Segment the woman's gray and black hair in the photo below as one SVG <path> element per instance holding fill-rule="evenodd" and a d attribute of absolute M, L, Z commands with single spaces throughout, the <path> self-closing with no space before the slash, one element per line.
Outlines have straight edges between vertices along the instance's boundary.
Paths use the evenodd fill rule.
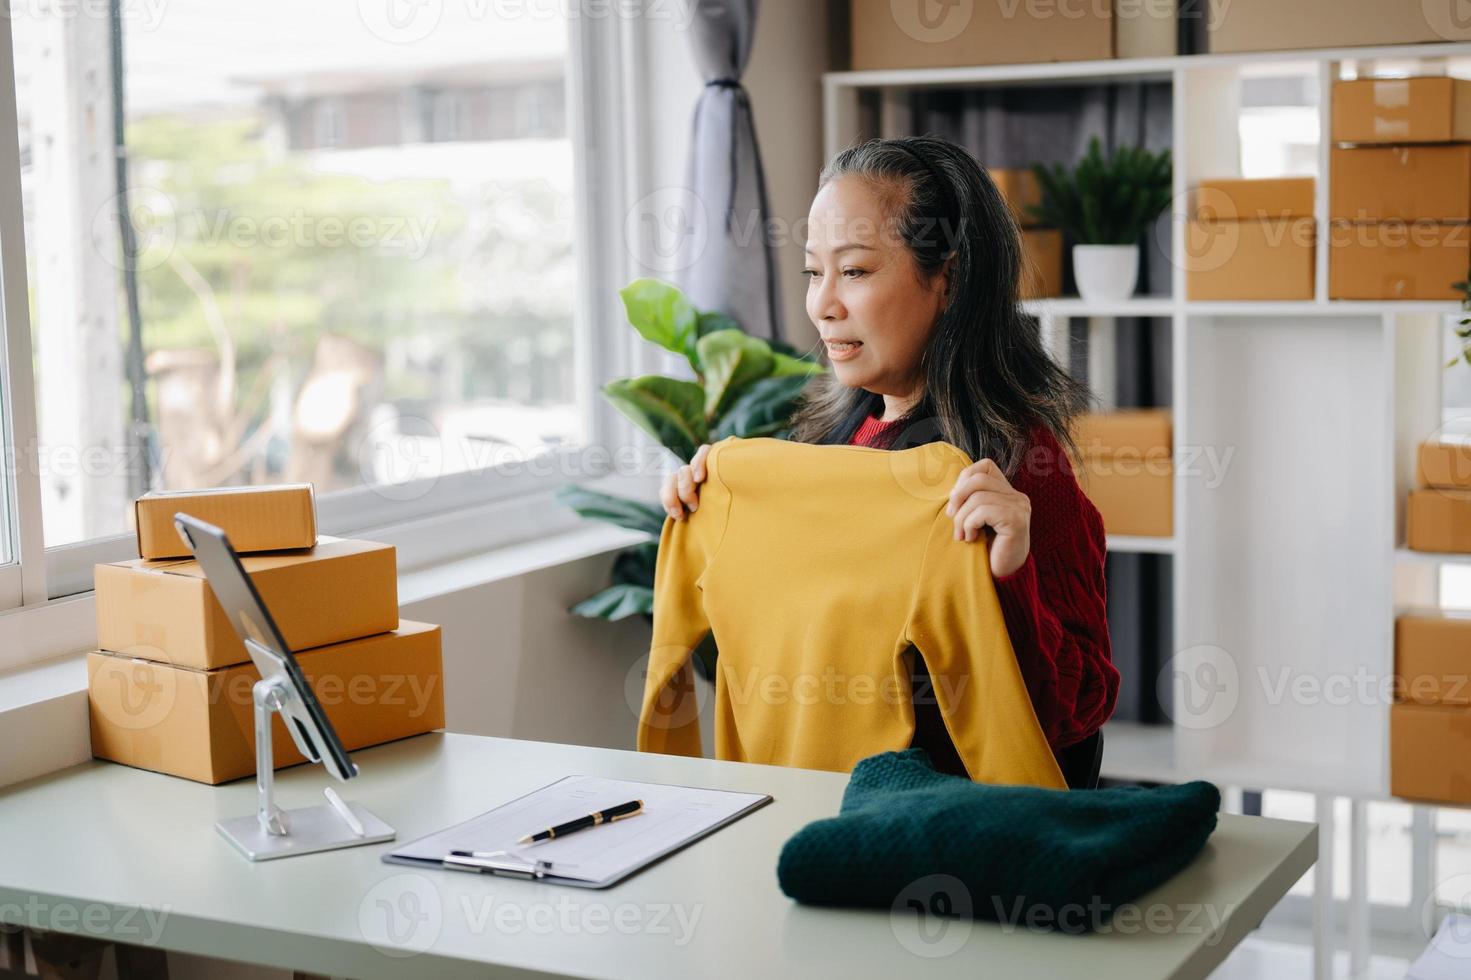
<path fill-rule="evenodd" d="M 1037 326 L 1019 307 L 1020 276 L 1024 263 L 1019 231 L 1008 205 L 987 173 L 965 149 L 937 137 L 875 139 L 842 151 L 821 171 L 819 187 L 842 176 L 863 179 L 894 201 L 893 228 L 915 260 L 918 272 L 928 279 L 941 271 L 952 254 L 945 305 L 921 358 L 924 394 L 899 423 L 885 432 L 887 446 L 894 449 L 942 439 L 962 449 L 974 459 L 991 458 L 1011 477 L 1020 465 L 1032 425 L 1044 424 L 1070 453 L 1077 453 L 1069 433 L 1069 419 L 1089 406 L 1088 389 L 1058 366 L 1044 349 Z M 868 414 L 882 414 L 882 395 L 839 384 L 831 374 L 812 381 L 792 422 L 792 439 L 809 443 L 848 443 Z"/>

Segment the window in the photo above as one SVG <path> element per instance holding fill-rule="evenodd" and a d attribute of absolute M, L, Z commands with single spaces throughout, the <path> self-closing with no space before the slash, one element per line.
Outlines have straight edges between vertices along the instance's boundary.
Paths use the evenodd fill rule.
<path fill-rule="evenodd" d="M 35 478 L 0 482 L 0 610 L 20 604 L 23 565 L 30 602 L 89 588 L 91 560 L 128 554 L 130 500 L 149 489 L 306 481 L 316 485 L 323 530 L 345 534 L 516 496 L 532 499 L 557 483 L 599 475 L 597 463 L 562 464 L 602 439 L 612 413 L 591 401 L 625 349 L 603 339 L 612 289 L 626 278 L 626 253 L 607 247 L 622 193 L 617 122 L 618 24 L 606 19 L 569 20 L 560 5 L 413 5 L 384 20 L 379 4 L 307 5 L 271 0 L 242 7 L 205 0 L 177 0 L 165 5 L 121 5 L 122 71 L 112 75 L 113 24 L 106 4 L 22 5 L 6 21 L 0 43 L 14 59 L 15 120 L 0 137 L 0 233 L 26 248 L 5 248 L 6 320 L 10 348 L 5 423 L 13 446 L 36 454 Z M 120 143 L 111 124 L 117 91 L 124 106 Z M 601 146 L 597 171 L 584 162 L 592 142 Z M 125 159 L 125 186 L 111 161 Z M 513 541 L 521 526 L 495 530 Z"/>

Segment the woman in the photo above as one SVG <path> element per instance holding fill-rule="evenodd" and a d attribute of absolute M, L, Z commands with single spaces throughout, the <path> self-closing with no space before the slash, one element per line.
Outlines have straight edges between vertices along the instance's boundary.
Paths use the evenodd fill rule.
<path fill-rule="evenodd" d="M 828 352 L 832 373 L 812 382 L 792 422 L 793 440 L 899 449 L 942 438 L 978 461 L 961 472 L 947 503 L 957 540 L 990 540 L 990 566 L 1005 620 L 1037 717 L 1055 753 L 1092 735 L 1112 713 L 1120 677 L 1111 662 L 1104 580 L 1105 540 L 1100 514 L 1080 490 L 1070 465 L 1069 419 L 1087 404 L 1087 390 L 1053 363 L 1017 302 L 1022 256 L 1015 219 L 991 179 L 965 150 L 941 138 L 875 140 L 843 151 L 824 168 L 810 213 L 806 254 L 807 312 Z M 939 769 L 965 773 L 939 715 L 920 656 L 915 658 L 916 745 L 925 748 Z M 696 509 L 709 446 L 704 446 L 661 487 L 661 503 L 675 520 Z"/>

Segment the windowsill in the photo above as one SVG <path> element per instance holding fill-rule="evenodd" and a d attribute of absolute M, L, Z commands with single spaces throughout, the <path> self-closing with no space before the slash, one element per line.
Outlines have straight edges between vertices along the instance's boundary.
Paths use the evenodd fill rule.
<path fill-rule="evenodd" d="M 25 759 L 0 760 L 0 786 L 82 761 L 91 755 L 86 722 L 86 652 L 72 652 L 0 673 L 0 743 L 28 746 Z M 572 527 L 529 541 L 508 545 L 480 554 L 402 572 L 399 578 L 399 600 L 402 605 L 433 598 L 584 559 L 649 540 L 648 535 L 585 519 Z M 70 601 L 75 615 L 93 617 L 95 610 L 90 593 Z M 9 740 L 3 736 L 7 731 L 26 736 Z"/>

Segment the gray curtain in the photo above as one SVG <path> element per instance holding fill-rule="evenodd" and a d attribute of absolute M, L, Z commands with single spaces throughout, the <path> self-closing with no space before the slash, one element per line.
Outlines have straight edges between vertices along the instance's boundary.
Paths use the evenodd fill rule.
<path fill-rule="evenodd" d="M 750 334 L 770 339 L 784 339 L 773 243 L 766 232 L 769 209 L 751 105 L 740 79 L 750 54 L 759 0 L 695 0 L 691 13 L 692 54 L 706 84 L 695 108 L 687 183 L 705 233 L 684 234 L 685 254 L 681 255 L 679 283 L 698 308 L 729 314 Z"/>
<path fill-rule="evenodd" d="M 939 134 L 967 148 L 987 167 L 1020 168 L 1035 162 L 1073 164 L 1086 152 L 1090 139 L 1097 135 L 1106 151 L 1121 145 L 1141 145 L 1156 151 L 1172 145 L 1171 93 L 1169 83 L 1121 83 L 1109 85 L 1023 87 L 915 92 L 899 118 L 884 118 L 882 129 L 898 126 L 916 134 Z M 1123 676 L 1115 718 L 1146 722 L 1164 721 L 1156 693 L 1156 676 L 1174 646 L 1170 559 L 1166 556 L 1113 553 L 1107 561 L 1108 610 L 1114 661 Z M 1168 318 L 1124 318 L 1116 323 L 1117 400 L 1119 407 L 1165 407 L 1171 404 L 1171 332 Z M 1171 218 L 1166 212 L 1143 244 L 1140 290 L 1148 295 L 1169 295 Z M 1071 325 L 1073 373 L 1081 377 L 1087 373 L 1087 321 L 1075 320 Z M 1065 262 L 1065 293 L 1074 294 L 1070 264 Z M 894 116 L 892 110 L 874 107 L 879 116 Z"/>

